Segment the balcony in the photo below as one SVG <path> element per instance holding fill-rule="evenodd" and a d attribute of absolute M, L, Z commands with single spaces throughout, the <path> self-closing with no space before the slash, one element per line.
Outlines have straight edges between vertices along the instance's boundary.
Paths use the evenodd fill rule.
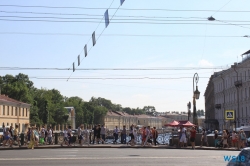
<path fill-rule="evenodd" d="M 237 88 L 242 86 L 242 80 L 237 80 L 239 81 L 235 81 L 234 85 L 236 86 L 234 87 L 238 87 Z"/>
<path fill-rule="evenodd" d="M 221 104 L 215 104 L 215 108 L 217 109 L 221 109 Z"/>

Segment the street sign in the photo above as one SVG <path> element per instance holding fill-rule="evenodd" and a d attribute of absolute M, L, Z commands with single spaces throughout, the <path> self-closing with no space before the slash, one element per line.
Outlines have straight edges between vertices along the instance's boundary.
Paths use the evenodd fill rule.
<path fill-rule="evenodd" d="M 87 44 L 85 44 L 84 48 L 85 58 L 87 55 Z"/>
<path fill-rule="evenodd" d="M 94 47 L 96 43 L 95 32 L 95 30 L 92 35 L 92 41 Z"/>
<path fill-rule="evenodd" d="M 80 64 L 80 55 L 78 55 L 78 67 Z"/>
<path fill-rule="evenodd" d="M 105 23 L 106 29 L 109 24 L 109 19 L 108 8 L 104 14 L 105 19 Z"/>
<path fill-rule="evenodd" d="M 125 0 L 120 0 L 120 3 L 122 7 L 122 3 L 123 4 Z"/>
<path fill-rule="evenodd" d="M 235 118 L 235 111 L 233 110 L 226 110 L 225 113 L 225 119 L 228 120 L 234 120 Z"/>

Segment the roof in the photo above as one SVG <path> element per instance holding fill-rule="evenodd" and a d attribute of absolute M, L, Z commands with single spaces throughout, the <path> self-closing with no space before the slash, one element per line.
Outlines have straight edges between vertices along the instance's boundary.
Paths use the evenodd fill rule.
<path fill-rule="evenodd" d="M 242 54 L 243 55 L 250 54 L 250 50 L 248 50 L 248 51 Z"/>
<path fill-rule="evenodd" d="M 21 104 L 30 105 L 30 104 L 19 101 L 8 97 L 9 96 L 4 95 L 0 95 L 0 101 L 7 102 L 9 102 L 17 104 Z"/>

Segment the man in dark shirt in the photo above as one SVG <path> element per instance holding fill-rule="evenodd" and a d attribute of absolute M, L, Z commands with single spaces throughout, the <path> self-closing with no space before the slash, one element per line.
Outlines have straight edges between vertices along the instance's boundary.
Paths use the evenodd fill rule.
<path fill-rule="evenodd" d="M 190 130 L 191 135 L 190 136 L 190 140 L 192 147 L 192 149 L 195 149 L 195 144 L 196 132 L 195 127 L 192 127 L 191 132 Z"/>
<path fill-rule="evenodd" d="M 98 130 L 96 124 L 92 130 L 94 131 L 93 141 L 93 145 L 95 142 L 96 137 L 97 139 Z"/>
<path fill-rule="evenodd" d="M 126 126 L 123 126 L 123 128 L 121 132 L 121 144 L 126 144 Z"/>

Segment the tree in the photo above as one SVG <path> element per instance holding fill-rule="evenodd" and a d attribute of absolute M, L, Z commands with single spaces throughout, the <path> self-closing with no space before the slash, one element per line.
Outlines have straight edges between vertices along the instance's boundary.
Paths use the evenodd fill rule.
<path fill-rule="evenodd" d="M 144 106 L 143 110 L 144 110 L 147 115 L 153 116 L 157 116 L 158 114 L 156 111 L 155 107 L 153 106 Z"/>

